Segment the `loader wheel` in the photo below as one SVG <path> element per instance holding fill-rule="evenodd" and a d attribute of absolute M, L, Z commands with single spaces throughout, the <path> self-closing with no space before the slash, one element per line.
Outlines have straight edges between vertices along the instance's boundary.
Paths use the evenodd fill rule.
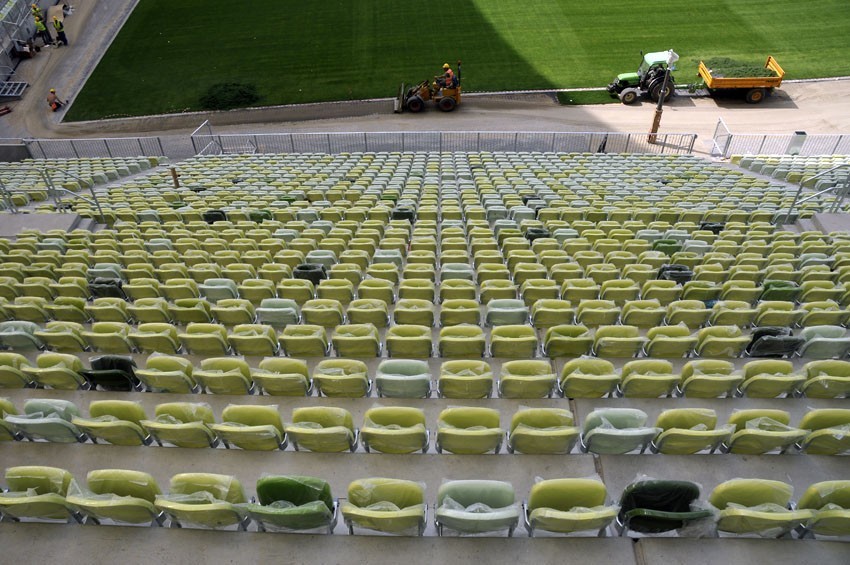
<path fill-rule="evenodd" d="M 417 96 L 409 99 L 407 103 L 407 109 L 412 113 L 417 113 L 421 112 L 424 108 L 424 101 Z"/>
<path fill-rule="evenodd" d="M 751 104 L 755 104 L 759 103 L 764 99 L 765 95 L 765 90 L 762 88 L 755 88 L 750 90 L 746 94 L 745 99 L 747 103 Z"/>
<path fill-rule="evenodd" d="M 620 99 L 623 104 L 628 105 L 635 103 L 637 101 L 638 95 L 637 91 L 629 89 L 623 91 L 620 95 Z"/>
<path fill-rule="evenodd" d="M 439 109 L 445 112 L 451 112 L 456 107 L 456 103 L 453 97 L 443 97 L 438 103 Z"/>

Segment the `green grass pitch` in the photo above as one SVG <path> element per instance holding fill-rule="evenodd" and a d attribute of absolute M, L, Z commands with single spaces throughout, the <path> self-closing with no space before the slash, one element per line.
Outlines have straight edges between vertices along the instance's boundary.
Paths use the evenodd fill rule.
<path fill-rule="evenodd" d="M 676 82 L 683 84 L 695 79 L 697 59 L 721 56 L 760 63 L 771 53 L 787 71 L 787 78 L 807 78 L 847 74 L 847 54 L 850 50 L 850 3 L 846 0 L 593 0 L 324 0 L 313 2 L 286 0 L 145 0 L 140 3 L 69 110 L 69 121 L 199 110 L 199 97 L 213 84 L 229 81 L 255 85 L 261 97 L 258 106 L 393 97 L 401 82 L 417 82 L 437 74 L 443 62 L 463 61 L 463 83 L 466 91 L 481 91 L 605 86 L 617 73 L 636 70 L 641 52 L 674 48 L 681 56 Z"/>

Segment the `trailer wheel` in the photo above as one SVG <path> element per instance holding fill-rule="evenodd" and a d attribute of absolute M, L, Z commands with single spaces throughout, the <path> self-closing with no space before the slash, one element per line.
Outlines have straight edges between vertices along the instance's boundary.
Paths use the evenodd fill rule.
<path fill-rule="evenodd" d="M 764 99 L 766 94 L 764 88 L 754 88 L 749 90 L 746 94 L 745 99 L 747 103 L 751 104 L 755 104 L 759 103 Z"/>
<path fill-rule="evenodd" d="M 418 96 L 414 96 L 408 100 L 407 105 L 407 109 L 412 113 L 417 113 L 421 112 L 424 108 L 424 103 L 422 99 Z"/>
<path fill-rule="evenodd" d="M 455 109 L 456 105 L 456 101 L 451 96 L 447 96 L 440 99 L 438 103 L 439 109 L 445 112 L 449 112 Z"/>
<path fill-rule="evenodd" d="M 636 102 L 638 98 L 638 91 L 635 89 L 625 89 L 620 93 L 619 97 L 622 103 L 626 105 L 630 105 Z"/>

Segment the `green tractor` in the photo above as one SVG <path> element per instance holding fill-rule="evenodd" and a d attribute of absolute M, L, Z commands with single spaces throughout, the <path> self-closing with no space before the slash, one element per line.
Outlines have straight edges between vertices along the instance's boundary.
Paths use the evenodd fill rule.
<path fill-rule="evenodd" d="M 670 61 L 670 71 L 676 70 L 673 64 L 679 58 L 672 50 L 660 52 L 654 52 L 645 54 L 637 72 L 619 74 L 607 88 L 612 97 L 617 97 L 625 104 L 632 104 L 641 96 L 649 95 L 653 101 L 657 102 L 663 93 L 666 102 L 673 93 L 675 81 L 673 75 L 666 72 Z M 667 78 L 665 84 L 665 74 Z"/>

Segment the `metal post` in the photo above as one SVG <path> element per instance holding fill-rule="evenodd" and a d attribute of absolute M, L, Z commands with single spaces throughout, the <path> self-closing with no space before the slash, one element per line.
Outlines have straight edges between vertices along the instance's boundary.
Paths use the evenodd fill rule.
<path fill-rule="evenodd" d="M 70 145 L 74 153 L 76 158 L 78 158 L 80 157 L 78 152 L 74 143 L 74 139 L 70 140 Z"/>
<path fill-rule="evenodd" d="M 105 148 L 108 155 L 108 157 L 112 158 L 113 156 L 110 149 L 108 141 L 105 137 L 104 140 L 103 138 Z"/>
<path fill-rule="evenodd" d="M 648 137 L 648 142 L 652 144 L 656 143 L 657 136 L 656 135 L 660 126 L 663 110 L 663 103 L 666 96 L 666 90 L 668 83 L 670 72 L 670 65 L 668 64 L 665 70 L 663 86 L 657 105 L 650 133 Z"/>

